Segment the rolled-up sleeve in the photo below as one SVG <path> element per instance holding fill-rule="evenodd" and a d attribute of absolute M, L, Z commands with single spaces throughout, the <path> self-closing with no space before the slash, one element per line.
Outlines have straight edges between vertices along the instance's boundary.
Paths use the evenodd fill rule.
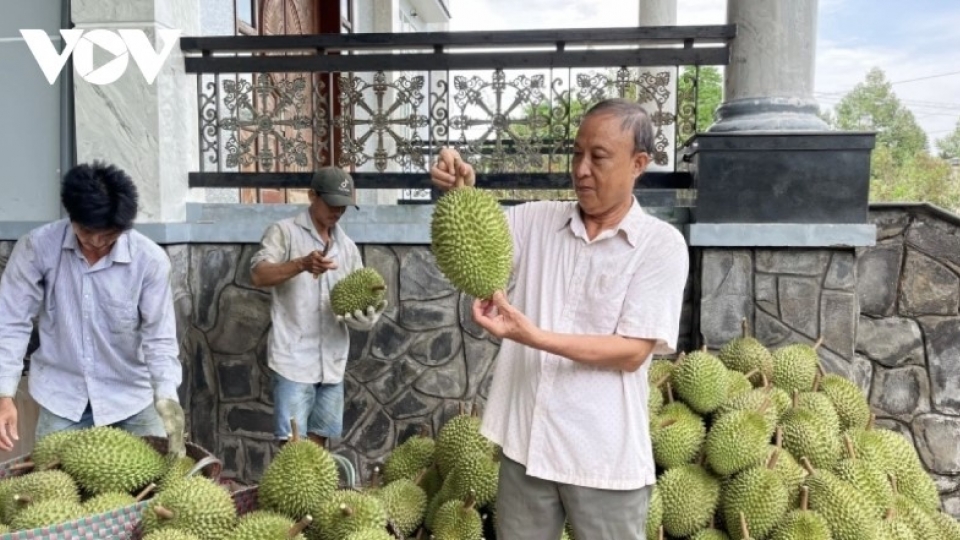
<path fill-rule="evenodd" d="M 16 244 L 0 279 L 0 397 L 15 397 L 23 369 L 23 360 L 33 328 L 33 321 L 39 310 L 44 294 L 42 283 L 43 275 L 34 246 L 32 238 L 28 235 L 20 239 Z"/>
<path fill-rule="evenodd" d="M 182 381 L 182 368 L 178 357 L 179 349 L 176 333 L 176 322 L 170 282 L 170 260 L 163 259 L 152 265 L 145 272 L 139 307 L 142 327 L 142 349 L 156 399 L 164 398 L 178 400 L 177 390 Z"/>
<path fill-rule="evenodd" d="M 260 246 L 258 250 L 251 259 L 250 268 L 251 272 L 260 262 L 279 263 L 289 261 L 289 256 L 286 238 L 280 225 L 276 223 L 269 226 L 265 231 L 261 239 Z"/>

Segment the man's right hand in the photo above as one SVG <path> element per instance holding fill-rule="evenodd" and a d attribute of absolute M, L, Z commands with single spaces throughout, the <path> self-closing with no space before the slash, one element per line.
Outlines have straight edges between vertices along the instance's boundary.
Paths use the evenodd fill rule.
<path fill-rule="evenodd" d="M 455 187 L 470 186 L 475 185 L 475 172 L 472 166 L 464 161 L 460 155 L 455 149 L 449 148 L 443 148 L 439 154 L 437 163 L 431 169 L 431 180 L 434 186 L 443 191 L 446 191 Z"/>
<path fill-rule="evenodd" d="M 308 272 L 315 275 L 319 275 L 329 270 L 336 269 L 338 266 L 334 260 L 323 256 L 320 251 L 315 251 L 297 260 L 301 272 Z"/>
<path fill-rule="evenodd" d="M 9 397 L 4 397 L 0 399 L 0 450 L 7 451 L 12 450 L 15 444 L 19 439 L 18 432 L 18 415 L 16 406 L 13 399 Z"/>

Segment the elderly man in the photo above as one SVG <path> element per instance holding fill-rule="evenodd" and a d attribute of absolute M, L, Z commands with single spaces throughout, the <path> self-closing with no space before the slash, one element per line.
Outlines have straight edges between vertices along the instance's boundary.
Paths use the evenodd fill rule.
<path fill-rule="evenodd" d="M 648 426 L 648 360 L 652 354 L 674 352 L 689 262 L 684 238 L 674 227 L 645 213 L 633 196 L 634 183 L 652 159 L 653 130 L 644 108 L 628 100 L 614 99 L 595 104 L 584 116 L 575 140 L 571 174 L 577 202 L 540 201 L 516 206 L 507 212 L 514 243 L 515 288 L 509 300 L 503 291 L 473 305 L 473 318 L 492 335 L 502 339 L 481 432 L 503 448 L 496 515 L 500 540 L 557 539 L 567 519 L 578 539 L 642 540 L 655 471 Z M 444 149 L 431 172 L 433 184 L 441 189 L 474 184 L 475 172 L 454 150 Z"/>

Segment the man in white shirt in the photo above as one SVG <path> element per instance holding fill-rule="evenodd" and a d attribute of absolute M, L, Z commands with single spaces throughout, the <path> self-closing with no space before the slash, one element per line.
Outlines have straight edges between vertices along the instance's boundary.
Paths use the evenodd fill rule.
<path fill-rule="evenodd" d="M 502 540 L 557 539 L 567 519 L 576 537 L 594 540 L 643 540 L 647 508 L 656 475 L 648 428 L 648 360 L 653 353 L 666 354 L 675 351 L 689 260 L 684 238 L 674 227 L 645 213 L 632 194 L 635 182 L 647 166 L 653 152 L 653 129 L 644 108 L 629 100 L 615 99 L 598 103 L 583 117 L 575 142 L 571 173 L 577 202 L 542 201 L 515 206 L 506 212 L 514 241 L 515 288 L 509 300 L 502 290 L 473 304 L 474 319 L 491 334 L 502 339 L 481 432 L 503 448 L 497 505 L 498 537 Z M 444 149 L 431 172 L 433 184 L 441 189 L 474 184 L 475 172 L 453 149 Z"/>
<path fill-rule="evenodd" d="M 296 419 L 299 429 L 322 447 L 329 438 L 341 437 L 344 404 L 343 379 L 349 348 L 349 326 L 359 330 L 371 330 L 387 304 L 343 317 L 334 314 L 330 302 L 330 292 L 336 283 L 350 273 L 362 267 L 361 255 L 357 247 L 338 224 L 347 207 L 355 205 L 355 192 L 352 177 L 340 168 L 326 166 L 314 174 L 309 194 L 310 206 L 297 216 L 272 224 L 264 233 L 260 249 L 251 259 L 251 276 L 253 285 L 271 289 L 271 329 L 268 341 L 268 364 L 273 373 L 275 437 L 281 444 L 291 437 L 291 419 Z"/>

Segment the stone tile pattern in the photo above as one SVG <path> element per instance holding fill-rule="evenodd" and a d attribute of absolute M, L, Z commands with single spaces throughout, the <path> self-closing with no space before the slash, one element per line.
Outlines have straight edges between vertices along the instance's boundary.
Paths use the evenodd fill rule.
<path fill-rule="evenodd" d="M 701 255 L 700 299 L 697 341 L 716 348 L 738 333 L 737 321 L 746 316 L 759 339 L 771 348 L 798 341 L 812 343 L 821 335 L 825 340 L 820 352 L 826 369 L 854 380 L 864 390 L 881 425 L 896 429 L 912 438 L 926 467 L 939 484 L 945 509 L 960 518 L 960 298 L 960 224 L 949 223 L 919 208 L 872 210 L 869 220 L 878 226 L 877 244 L 869 248 L 809 250 L 731 249 L 705 249 Z"/>

